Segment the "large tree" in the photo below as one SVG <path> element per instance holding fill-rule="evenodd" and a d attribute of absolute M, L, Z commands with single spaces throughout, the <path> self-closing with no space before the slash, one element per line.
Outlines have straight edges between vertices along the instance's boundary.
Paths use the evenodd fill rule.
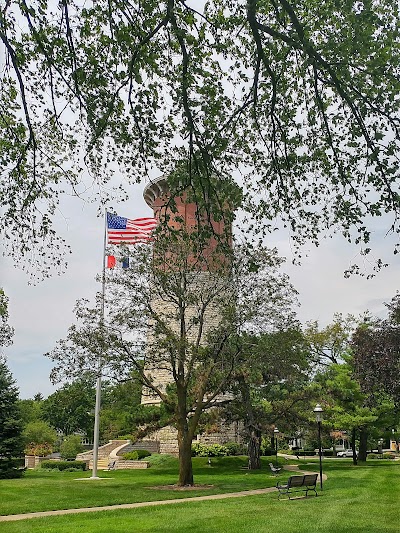
<path fill-rule="evenodd" d="M 311 321 L 307 323 L 304 329 L 304 333 L 310 354 L 316 367 L 323 369 L 333 364 L 338 364 L 344 361 L 344 357 L 349 354 L 349 347 L 351 336 L 358 324 L 357 319 L 352 315 L 343 316 L 341 313 L 335 313 L 331 323 L 322 328 L 317 321 Z"/>
<path fill-rule="evenodd" d="M 42 419 L 42 407 L 43 401 L 41 400 L 38 401 L 33 399 L 23 399 L 18 402 L 20 413 L 21 418 L 24 426 L 25 426 L 30 422 L 35 422 Z"/>
<path fill-rule="evenodd" d="M 100 437 L 105 440 L 114 439 L 118 437 L 137 434 L 139 422 L 137 421 L 141 414 L 141 389 L 140 380 L 128 375 L 127 381 L 116 383 L 104 383 L 102 387 L 102 406 L 100 420 Z"/>
<path fill-rule="evenodd" d="M 339 364 L 331 364 L 322 375 L 317 378 L 324 392 L 324 397 L 326 412 L 326 418 L 332 425 L 333 429 L 339 429 L 347 432 L 353 451 L 353 462 L 356 466 L 358 460 L 366 462 L 368 446 L 372 439 L 376 441 L 386 430 L 388 426 L 398 422 L 398 414 L 393 403 L 385 394 L 373 397 L 367 392 L 363 392 L 360 384 L 353 374 L 353 362 L 352 357 L 348 357 L 346 362 Z M 358 443 L 359 449 L 358 458 L 356 452 L 356 440 Z"/>
<path fill-rule="evenodd" d="M 277 273 L 281 260 L 274 251 L 263 249 L 253 252 L 239 246 L 230 252 L 225 246 L 223 256 L 216 253 L 209 257 L 193 253 L 193 246 L 201 247 L 198 233 L 172 230 L 165 239 L 156 238 L 154 254 L 150 254 L 148 248 L 135 248 L 131 253 L 130 268 L 110 277 L 107 282 L 106 301 L 107 316 L 103 322 L 100 299 L 97 308 L 91 309 L 83 302 L 77 306 L 78 323 L 70 328 L 67 339 L 60 342 L 49 355 L 56 363 L 52 378 L 69 376 L 88 368 L 95 369 L 101 360 L 102 371 L 115 379 L 125 379 L 132 376 L 132 368 L 145 387 L 144 394 L 161 404 L 168 421 L 177 431 L 180 464 L 179 485 L 193 484 L 191 446 L 201 415 L 206 411 L 232 398 L 227 394 L 237 365 L 242 364 L 245 354 L 240 333 L 245 330 L 264 331 L 285 321 L 288 306 L 292 301 L 293 291 L 286 276 Z M 161 382 L 158 376 L 160 370 L 167 374 L 169 383 Z"/>
<path fill-rule="evenodd" d="M 280 216 L 298 246 L 307 238 L 317 243 L 321 232 L 340 230 L 346 239 L 361 243 L 363 254 L 368 254 L 372 219 L 388 212 L 387 228 L 399 233 L 399 97 L 400 88 L 399 5 L 395 0 L 325 0 L 217 0 L 201 2 L 178 0 L 117 1 L 103 0 L 84 4 L 70 0 L 55 3 L 44 0 L 7 0 L 0 12 L 0 43 L 6 58 L 1 72 L 0 95 L 0 153 L 1 193 L 4 209 L 0 227 L 15 253 L 33 254 L 30 265 L 46 269 L 45 256 L 59 254 L 58 248 L 46 245 L 57 237 L 51 223 L 60 197 L 64 192 L 80 195 L 89 190 L 81 178 L 83 164 L 88 167 L 99 191 L 121 183 L 110 181 L 117 164 L 132 181 L 151 175 L 155 168 L 168 175 L 178 159 L 188 161 L 186 187 L 192 186 L 207 199 L 212 197 L 212 176 L 229 176 L 239 168 L 246 197 L 245 207 L 256 219 L 256 229 L 273 229 Z M 193 181 L 193 172 L 202 167 L 201 188 Z M 42 255 L 34 253 L 43 241 Z"/>
<path fill-rule="evenodd" d="M 91 439 L 93 435 L 94 418 L 92 413 L 94 409 L 95 401 L 95 392 L 93 376 L 88 375 L 78 379 L 71 383 L 66 384 L 52 394 L 42 402 L 42 419 L 49 423 L 53 427 L 66 436 L 79 432 L 87 436 Z"/>
<path fill-rule="evenodd" d="M 399 398 L 400 393 L 400 298 L 398 293 L 387 306 L 389 310 L 389 316 L 385 319 L 371 319 L 360 325 L 353 336 L 351 345 L 354 356 L 354 373 L 363 391 L 369 394 L 372 399 L 386 393 L 392 399 L 399 410 L 400 408 Z"/>
<path fill-rule="evenodd" d="M 279 425 L 281 430 L 287 432 L 292 431 L 303 422 L 297 411 L 299 404 L 304 406 L 304 402 L 310 398 L 310 392 L 306 390 L 309 382 L 308 375 L 309 368 L 308 351 L 303 333 L 291 314 L 287 313 L 287 321 L 286 326 L 274 331 L 257 336 L 244 335 L 242 339 L 246 352 L 244 363 L 236 368 L 234 383 L 235 399 L 226 407 L 230 418 L 243 422 L 243 432 L 248 445 L 248 469 L 261 469 L 260 452 L 262 434 L 268 434 L 272 437 L 272 427 Z"/>
<path fill-rule="evenodd" d="M 328 420 L 333 422 L 333 429 L 347 430 L 353 449 L 353 462 L 357 465 L 356 446 L 356 438 L 359 444 L 359 459 L 364 462 L 367 458 L 368 440 L 379 432 L 385 431 L 385 424 L 394 423 L 398 417 L 395 405 L 396 400 L 387 394 L 387 380 L 391 375 L 392 383 L 397 381 L 396 374 L 393 367 L 388 366 L 388 359 L 373 341 L 375 333 L 374 325 L 382 325 L 386 321 L 374 321 L 366 312 L 363 317 L 343 316 L 335 313 L 332 323 L 319 330 L 317 322 L 308 324 L 305 333 L 318 370 L 315 380 L 324 394 L 324 401 Z M 396 298 L 390 306 L 392 316 L 396 316 Z M 379 386 L 383 376 L 379 372 L 379 367 L 386 377 L 385 386 Z M 390 332 L 395 331 L 390 327 Z"/>

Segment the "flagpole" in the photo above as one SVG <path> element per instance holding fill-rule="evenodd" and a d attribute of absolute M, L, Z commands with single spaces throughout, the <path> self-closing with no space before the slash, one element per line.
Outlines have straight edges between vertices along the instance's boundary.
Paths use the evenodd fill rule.
<path fill-rule="evenodd" d="M 97 362 L 97 372 L 96 391 L 95 410 L 94 433 L 93 456 L 93 466 L 91 479 L 99 479 L 97 475 L 99 440 L 100 404 L 101 406 L 101 372 L 102 368 L 101 357 L 100 355 Z M 102 288 L 101 311 L 101 326 L 102 334 L 104 331 L 105 309 L 105 278 L 106 256 L 107 234 L 107 213 L 105 209 L 105 218 L 103 256 L 102 279 Z"/>

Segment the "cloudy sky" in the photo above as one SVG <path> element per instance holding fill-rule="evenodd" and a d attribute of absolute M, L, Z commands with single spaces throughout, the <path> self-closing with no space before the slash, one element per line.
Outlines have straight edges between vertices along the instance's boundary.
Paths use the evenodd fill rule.
<path fill-rule="evenodd" d="M 58 229 L 73 249 L 67 272 L 60 276 L 55 276 L 36 285 L 28 285 L 29 277 L 6 257 L 0 257 L 1 284 L 10 300 L 10 323 L 15 329 L 14 345 L 5 350 L 10 368 L 20 390 L 21 398 L 29 398 L 39 391 L 46 397 L 55 390 L 48 379 L 52 362 L 43 355 L 53 348 L 57 340 L 64 337 L 73 320 L 72 310 L 77 299 L 85 297 L 91 299 L 99 288 L 95 278 L 102 268 L 104 221 L 97 217 L 97 207 L 93 204 L 70 199 L 63 201 L 59 216 Z M 293 258 L 289 239 L 285 234 L 276 232 L 267 239 L 267 243 L 278 248 L 279 253 L 288 259 L 285 269 L 299 292 L 301 305 L 299 315 L 300 321 L 318 320 L 322 326 L 330 322 L 334 312 L 360 314 L 368 309 L 373 315 L 385 316 L 384 302 L 390 301 L 399 287 L 398 278 L 399 258 L 392 255 L 393 238 L 387 236 L 385 224 L 380 220 L 374 235 L 374 257 L 381 257 L 390 262 L 390 266 L 372 279 L 355 276 L 345 280 L 343 273 L 355 259 L 359 259 L 357 249 L 347 243 L 339 236 L 322 241 L 318 249 L 311 246 L 304 250 L 309 255 L 303 258 L 302 266 L 294 266 L 290 263 Z M 114 206 L 119 215 L 134 218 L 153 215 L 142 196 L 144 184 L 133 186 L 130 196 L 130 202 Z M 370 270 L 366 262 L 365 273 Z"/>

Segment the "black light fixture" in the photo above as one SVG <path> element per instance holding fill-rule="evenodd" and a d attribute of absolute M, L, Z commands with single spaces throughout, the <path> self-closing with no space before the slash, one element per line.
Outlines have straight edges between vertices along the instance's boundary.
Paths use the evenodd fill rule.
<path fill-rule="evenodd" d="M 322 456 L 321 435 L 321 426 L 323 410 L 320 404 L 317 404 L 313 411 L 314 411 L 316 419 L 318 426 L 318 436 L 319 456 L 320 478 L 320 487 L 322 491 Z"/>

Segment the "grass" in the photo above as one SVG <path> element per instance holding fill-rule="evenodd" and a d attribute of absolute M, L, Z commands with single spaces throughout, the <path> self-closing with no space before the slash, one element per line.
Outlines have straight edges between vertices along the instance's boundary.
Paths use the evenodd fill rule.
<path fill-rule="evenodd" d="M 145 532 L 242 533 L 262 532 L 281 533 L 332 533 L 338 531 L 342 533 L 398 533 L 400 516 L 400 462 L 374 461 L 355 467 L 348 460 L 325 460 L 324 471 L 328 477 L 322 494 L 317 498 L 278 501 L 276 493 L 225 500 L 181 503 L 175 505 L 70 515 L 2 523 L 0 527 L 2 533 L 52 533 L 69 533 L 79 528 L 83 533 Z M 89 506 L 88 499 L 95 505 L 185 497 L 218 492 L 228 492 L 275 485 L 276 480 L 268 473 L 266 461 L 261 472 L 246 472 L 239 469 L 246 461 L 241 458 L 214 459 L 210 468 L 201 457 L 194 460 L 195 479 L 197 483 L 215 484 L 212 491 L 171 492 L 155 490 L 151 486 L 175 483 L 177 474 L 176 464 L 140 471 L 109 472 L 107 480 L 84 482 L 75 481 L 76 473 L 54 473 L 35 471 L 29 472 L 24 480 L 4 480 L 0 482 L 0 513 L 9 514 L 4 509 L 11 508 L 13 513 L 20 512 L 21 500 L 28 497 L 31 506 L 24 512 L 37 510 L 40 506 L 45 509 L 68 507 Z M 307 470 L 318 470 L 318 464 L 307 462 Z M 280 475 L 280 479 L 286 479 L 290 474 L 286 472 Z"/>
<path fill-rule="evenodd" d="M 171 457 L 167 463 L 142 470 L 125 470 L 105 472 L 99 471 L 99 476 L 106 479 L 99 480 L 81 481 L 75 480 L 90 477 L 90 472 L 68 472 L 48 471 L 40 469 L 28 470 L 24 478 L 20 479 L 0 481 L 0 515 L 14 514 L 71 508 L 90 507 L 128 503 L 182 498 L 272 486 L 276 484 L 276 479 L 271 475 L 266 460 L 263 470 L 251 473 L 243 469 L 247 462 L 245 457 L 228 457 L 224 458 L 213 458 L 211 468 L 207 463 L 207 458 L 193 458 L 195 477 L 195 483 L 213 486 L 211 488 L 186 491 L 173 491 L 169 489 L 155 489 L 155 487 L 175 484 L 178 477 L 178 460 Z"/>

